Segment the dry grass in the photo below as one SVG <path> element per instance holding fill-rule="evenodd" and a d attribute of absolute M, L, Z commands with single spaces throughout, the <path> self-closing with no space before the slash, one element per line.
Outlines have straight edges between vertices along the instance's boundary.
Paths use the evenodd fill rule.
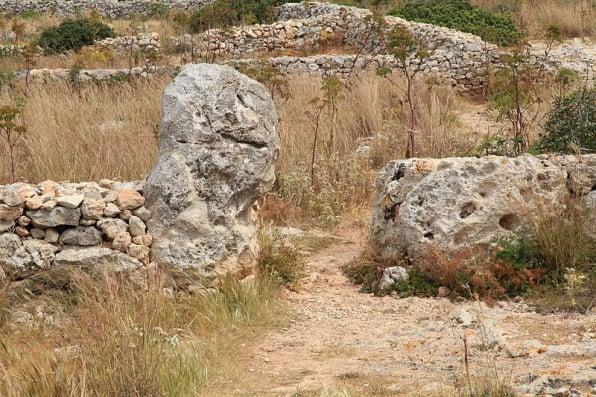
<path fill-rule="evenodd" d="M 20 178 L 36 183 L 46 179 L 76 181 L 97 181 L 103 178 L 134 180 L 144 178 L 153 165 L 157 151 L 156 131 L 160 118 L 160 100 L 164 88 L 169 82 L 169 77 L 155 77 L 150 80 L 140 80 L 129 83 L 117 83 L 81 84 L 76 90 L 67 82 L 32 83 L 26 93 L 25 124 L 28 130 L 20 146 L 18 169 Z M 6 161 L 0 164 L 0 183 L 7 183 L 9 179 Z"/>
<path fill-rule="evenodd" d="M 145 280 L 146 289 L 122 275 L 91 275 L 77 270 L 69 274 L 63 285 L 66 291 L 45 291 L 31 303 L 30 310 L 34 312 L 44 306 L 61 313 L 61 321 L 46 321 L 50 317 L 57 319 L 58 315 L 35 318 L 29 324 L 14 327 L 4 324 L 0 330 L 0 393 L 4 396 L 98 396 L 102 395 L 157 396 L 229 395 L 235 368 L 231 363 L 242 355 L 243 345 L 265 327 L 270 327 L 278 322 L 281 313 L 275 299 L 277 288 L 268 278 L 256 278 L 250 281 L 225 280 L 218 290 L 189 296 L 179 293 L 172 295 L 164 293 L 162 276 L 157 274 Z"/>
<path fill-rule="evenodd" d="M 286 205 L 276 217 L 286 219 L 299 218 L 307 214 L 317 214 L 319 224 L 336 224 L 338 215 L 350 208 L 369 203 L 372 192 L 372 181 L 378 169 L 391 159 L 403 158 L 405 154 L 408 113 L 404 103 L 403 82 L 396 78 L 397 85 L 372 74 L 364 74 L 340 91 L 336 116 L 332 114 L 330 107 L 324 107 L 319 120 L 315 158 L 314 181 L 311 175 L 311 159 L 313 151 L 316 107 L 311 103 L 314 98 L 318 99 L 317 106 L 323 102 L 322 79 L 294 76 L 289 79 L 289 90 L 294 96 L 289 102 L 277 104 L 280 121 L 278 129 L 282 147 L 278 169 L 280 193 Z M 449 87 L 429 86 L 420 81 L 415 88 L 415 98 L 418 111 L 418 141 L 420 157 L 442 157 L 472 152 L 481 138 L 472 131 L 460 127 L 455 109 L 466 105 Z"/>

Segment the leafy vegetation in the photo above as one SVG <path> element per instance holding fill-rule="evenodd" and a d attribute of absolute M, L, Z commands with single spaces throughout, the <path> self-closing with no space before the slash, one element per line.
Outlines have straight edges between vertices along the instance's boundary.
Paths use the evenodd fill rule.
<path fill-rule="evenodd" d="M 275 7 L 285 3 L 296 3 L 300 0 L 217 0 L 212 3 L 207 5 L 200 10 L 192 14 L 190 18 L 190 26 L 192 31 L 197 33 L 214 28 L 223 28 L 236 25 L 241 25 L 259 23 L 268 23 L 273 21 L 275 17 Z"/>
<path fill-rule="evenodd" d="M 548 118 L 544 127 L 545 133 L 541 137 L 538 143 L 538 148 L 543 151 L 547 151 L 563 153 L 592 153 L 596 152 L 596 90 L 584 87 L 566 96 L 556 98 L 553 108 L 547 115 Z"/>
<path fill-rule="evenodd" d="M 115 36 L 115 32 L 107 25 L 95 19 L 67 19 L 58 26 L 49 28 L 43 31 L 39 39 L 38 44 L 49 53 L 62 53 L 70 50 L 77 51 L 86 45 L 92 45 L 95 40 L 99 40 Z"/>
<path fill-rule="evenodd" d="M 390 15 L 398 16 L 408 20 L 429 23 L 475 34 L 489 42 L 504 46 L 511 46 L 519 43 L 524 36 L 510 17 L 475 6 L 468 0 L 408 0 L 402 5 L 389 12 Z"/>

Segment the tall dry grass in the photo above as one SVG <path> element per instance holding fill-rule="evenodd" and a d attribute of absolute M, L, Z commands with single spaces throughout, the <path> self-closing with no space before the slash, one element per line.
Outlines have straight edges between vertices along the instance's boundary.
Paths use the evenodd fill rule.
<path fill-rule="evenodd" d="M 217 290 L 190 295 L 165 293 L 162 275 L 158 273 L 145 280 L 145 288 L 123 275 L 91 274 L 80 271 L 71 271 L 62 275 L 61 291 L 46 285 L 36 291 L 39 296 L 28 306 L 22 304 L 30 299 L 25 298 L 16 303 L 21 305 L 20 310 L 39 314 L 39 307 L 51 308 L 55 313 L 34 317 L 27 325 L 0 324 L 0 394 L 7 397 L 28 396 L 161 396 L 231 395 L 238 365 L 236 361 L 243 356 L 244 347 L 258 333 L 279 323 L 282 313 L 276 298 L 277 286 L 270 278 L 260 277 L 246 281 L 226 279 Z M 11 299 L 3 293 L 0 298 Z"/>
<path fill-rule="evenodd" d="M 131 82 L 79 84 L 75 89 L 69 82 L 63 81 L 30 84 L 25 97 L 24 121 L 28 130 L 19 146 L 18 159 L 18 176 L 33 183 L 47 179 L 77 181 L 96 181 L 102 178 L 132 180 L 144 178 L 153 165 L 157 151 L 156 133 L 160 118 L 160 98 L 170 78 L 165 76 Z M 3 151 L 0 167 L 0 183 L 8 183 L 10 179 Z"/>
<path fill-rule="evenodd" d="M 278 168 L 279 195 L 289 210 L 278 217 L 291 221 L 306 216 L 315 216 L 318 223 L 330 225 L 337 223 L 340 214 L 350 208 L 369 204 L 372 193 L 372 182 L 379 168 L 385 165 L 388 160 L 402 158 L 406 155 L 406 140 L 409 116 L 403 90 L 406 84 L 397 77 L 392 79 L 396 84 L 373 74 L 364 74 L 341 89 L 337 101 L 337 111 L 335 116 L 329 106 L 323 108 L 318 122 L 317 145 L 315 152 L 314 179 L 311 171 L 313 148 L 315 139 L 316 113 L 324 98 L 321 79 L 302 76 L 297 76 L 289 78 L 289 90 L 294 97 L 287 102 L 278 104 L 280 138 L 282 146 Z M 430 86 L 421 81 L 416 84 L 415 95 L 418 118 L 418 130 L 417 139 L 420 157 L 442 157 L 470 153 L 481 138 L 472 131 L 461 127 L 456 110 L 466 106 L 465 101 L 457 97 L 450 87 Z M 313 98 L 318 101 L 313 105 Z"/>

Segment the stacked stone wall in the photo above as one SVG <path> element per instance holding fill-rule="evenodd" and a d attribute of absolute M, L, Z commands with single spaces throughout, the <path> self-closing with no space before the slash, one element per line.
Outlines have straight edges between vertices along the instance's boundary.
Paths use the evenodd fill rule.
<path fill-rule="evenodd" d="M 125 1 L 111 0 L 0 0 L 0 11 L 10 15 L 19 14 L 32 10 L 43 13 L 50 12 L 62 15 L 76 15 L 84 11 L 98 11 L 103 17 L 110 18 L 127 17 L 134 14 L 139 15 L 150 15 L 156 11 L 156 5 L 167 7 L 171 9 L 177 9 L 191 11 L 196 11 L 202 8 L 206 4 L 212 0 L 129 0 Z"/>
<path fill-rule="evenodd" d="M 150 219 L 151 212 L 144 207 L 145 200 L 142 194 L 143 182 L 122 183 L 103 179 L 100 183 L 61 183 L 46 181 L 35 185 L 22 183 L 0 186 L 0 274 L 0 278 L 7 277 L 12 280 L 22 279 L 57 266 L 65 265 L 102 267 L 111 270 L 135 269 L 148 263 L 153 237 L 146 232 L 146 221 Z"/>

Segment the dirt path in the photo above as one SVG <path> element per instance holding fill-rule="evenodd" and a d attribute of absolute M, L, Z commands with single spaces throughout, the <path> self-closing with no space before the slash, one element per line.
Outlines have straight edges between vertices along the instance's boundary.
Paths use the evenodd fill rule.
<path fill-rule="evenodd" d="M 445 395 L 440 390 L 451 388 L 463 379 L 463 335 L 469 340 L 470 367 L 475 381 L 487 376 L 491 379 L 513 380 L 520 392 L 533 394 L 573 389 L 587 396 L 596 391 L 596 344 L 594 340 L 596 328 L 596 316 L 542 315 L 532 312 L 526 304 L 503 302 L 491 308 L 476 302 L 452 303 L 446 299 L 398 298 L 390 296 L 381 298 L 362 293 L 341 274 L 340 267 L 361 253 L 364 240 L 357 228 L 347 228 L 339 236 L 346 240 L 307 256 L 307 275 L 299 292 L 287 292 L 287 301 L 293 314 L 289 326 L 266 336 L 251 352 L 247 370 L 253 375 L 252 395 L 320 395 L 321 389 L 348 390 L 350 395 Z"/>

